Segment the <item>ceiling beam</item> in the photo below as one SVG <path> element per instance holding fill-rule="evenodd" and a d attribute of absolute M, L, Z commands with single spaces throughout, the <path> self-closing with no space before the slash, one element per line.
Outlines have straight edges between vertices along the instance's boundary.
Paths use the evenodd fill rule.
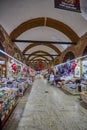
<path fill-rule="evenodd" d="M 29 63 L 34 63 L 39 61 L 40 60 L 45 63 L 49 63 L 51 61 L 46 60 L 38 59 L 37 60 L 33 60 L 26 62 Z"/>
<path fill-rule="evenodd" d="M 23 55 L 36 56 L 49 56 L 49 54 L 23 54 Z M 50 56 L 61 56 L 58 54 L 50 54 Z"/>
<path fill-rule="evenodd" d="M 42 59 L 43 60 L 44 59 L 48 61 L 52 61 L 47 58 L 48 57 L 42 56 L 37 56 L 39 57 L 35 56 L 33 58 L 29 59 L 29 61 L 32 60 L 37 60 L 38 58 L 38 60 Z"/>
<path fill-rule="evenodd" d="M 72 41 L 78 42 L 78 41 L 80 38 L 73 29 L 64 23 L 55 19 L 47 17 L 37 17 L 39 18 L 30 19 L 22 23 L 13 30 L 10 34 L 10 38 L 15 39 L 16 39 L 23 33 L 33 28 L 40 27 L 44 26 L 47 27 L 54 29 L 57 29 L 55 30 L 59 31 L 64 34 Z"/>
<path fill-rule="evenodd" d="M 47 44 L 69 44 L 76 45 L 76 42 L 65 42 L 53 41 L 43 41 L 31 40 L 20 40 L 16 39 L 18 40 L 13 39 L 10 41 L 14 42 L 25 43 L 23 44 L 30 43 L 34 43 Z"/>
<path fill-rule="evenodd" d="M 39 61 L 37 60 L 47 61 L 42 59 L 41 59 L 38 59 L 34 60 L 30 60 L 27 62 Z"/>
<path fill-rule="evenodd" d="M 45 60 L 41 59 L 37 59 L 35 60 L 29 60 L 28 63 L 30 62 L 34 62 L 34 61 L 38 62 L 40 60 L 45 62 L 49 61 L 47 62 L 50 62 L 50 60 Z"/>

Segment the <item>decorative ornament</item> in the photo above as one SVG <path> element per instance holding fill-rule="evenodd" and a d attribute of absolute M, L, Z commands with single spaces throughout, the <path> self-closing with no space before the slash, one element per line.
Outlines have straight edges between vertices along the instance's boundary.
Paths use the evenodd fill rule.
<path fill-rule="evenodd" d="M 12 64 L 12 69 L 13 69 L 15 73 L 17 69 L 17 68 L 15 63 Z"/>

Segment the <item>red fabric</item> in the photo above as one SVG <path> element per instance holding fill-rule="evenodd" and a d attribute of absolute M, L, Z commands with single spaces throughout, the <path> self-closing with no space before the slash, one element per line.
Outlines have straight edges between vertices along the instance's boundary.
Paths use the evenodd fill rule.
<path fill-rule="evenodd" d="M 13 69 L 15 73 L 17 69 L 16 67 L 16 64 L 14 62 L 12 65 L 12 69 Z"/>
<path fill-rule="evenodd" d="M 42 65 L 43 67 L 42 62 L 43 61 L 39 61 L 38 64 L 38 68 L 41 69 L 42 69 Z"/>
<path fill-rule="evenodd" d="M 80 0 L 75 0 L 76 5 L 80 6 L 78 5 L 80 5 Z"/>
<path fill-rule="evenodd" d="M 74 62 L 72 64 L 72 70 L 75 70 L 75 68 L 77 64 Z"/>
<path fill-rule="evenodd" d="M 27 70 L 26 66 L 25 68 L 24 66 L 23 71 L 26 72 Z"/>

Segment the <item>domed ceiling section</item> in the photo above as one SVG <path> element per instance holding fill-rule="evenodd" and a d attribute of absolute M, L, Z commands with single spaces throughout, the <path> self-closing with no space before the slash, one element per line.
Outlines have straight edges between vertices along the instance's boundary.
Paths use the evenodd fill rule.
<path fill-rule="evenodd" d="M 27 39 L 34 40 L 38 40 L 39 39 L 41 41 L 46 41 L 44 40 L 51 41 L 56 41 L 63 42 L 61 41 L 71 42 L 71 40 L 65 35 L 59 31 L 55 29 L 44 26 L 42 27 L 43 26 L 39 27 L 33 28 L 21 34 L 17 39 L 22 39 L 26 40 Z M 23 49 L 25 48 L 29 45 L 31 44 L 29 43 L 24 43 L 26 44 L 22 43 L 18 43 L 17 45 L 19 46 L 21 51 L 25 50 Z M 55 44 L 55 46 L 59 48 L 59 50 L 64 51 L 62 50 L 66 49 L 67 45 L 63 45 L 62 43 L 62 45 L 58 44 L 59 45 Z M 62 36 L 62 40 L 61 38 Z"/>

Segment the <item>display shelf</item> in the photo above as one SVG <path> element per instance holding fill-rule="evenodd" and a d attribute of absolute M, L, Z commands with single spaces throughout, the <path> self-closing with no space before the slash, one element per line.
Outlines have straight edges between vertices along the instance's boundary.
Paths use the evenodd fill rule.
<path fill-rule="evenodd" d="M 20 100 L 21 99 L 18 99 L 12 108 L 12 109 L 7 112 L 7 114 L 5 114 L 3 119 L 2 120 L 2 127 L 4 127 L 4 126 L 8 120 L 15 109 Z"/>
<path fill-rule="evenodd" d="M 3 115 L 2 123 L 2 127 L 4 127 L 6 123 L 15 109 L 19 102 L 20 102 L 21 98 L 17 98 L 17 99 L 14 105 L 13 105 L 11 110 L 7 111 L 6 112 L 4 116 Z M 23 96 L 27 90 L 27 87 L 24 91 Z"/>
<path fill-rule="evenodd" d="M 30 82 L 27 81 L 29 80 L 23 77 L 21 78 L 19 80 L 19 78 L 12 81 L 11 81 L 8 79 L 3 82 L 1 79 L 0 86 L 0 110 L 1 118 L 3 126 L 4 126 L 4 125 L 8 119 L 18 103 L 19 100 L 21 99 L 19 95 L 18 94 L 20 93 L 21 97 L 25 95 L 24 94 L 28 87 Z M 22 93 L 22 95 L 19 90 L 21 87 L 22 92 L 21 90 Z"/>
<path fill-rule="evenodd" d="M 62 88 L 66 91 L 73 95 L 79 95 L 81 93 L 78 92 L 78 88 L 76 84 L 76 78 L 71 78 L 73 79 L 66 80 L 62 82 Z"/>

